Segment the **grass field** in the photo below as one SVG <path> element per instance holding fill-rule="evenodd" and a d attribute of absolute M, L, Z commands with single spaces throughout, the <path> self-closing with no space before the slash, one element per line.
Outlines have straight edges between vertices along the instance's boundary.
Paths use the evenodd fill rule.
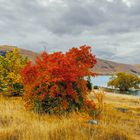
<path fill-rule="evenodd" d="M 140 140 L 140 98 L 132 96 L 110 94 L 106 93 L 104 99 L 104 109 L 100 116 L 96 119 L 98 120 L 98 124 L 90 124 L 86 122 L 91 119 L 87 114 L 82 113 L 82 114 L 74 112 L 69 115 L 61 116 L 61 117 L 49 115 L 39 115 L 32 112 L 26 111 L 23 104 L 24 104 L 21 97 L 6 98 L 0 97 L 0 140 Z M 95 100 L 93 91 L 89 96 L 91 99 Z M 124 108 L 128 110 L 124 112 L 115 108 Z"/>

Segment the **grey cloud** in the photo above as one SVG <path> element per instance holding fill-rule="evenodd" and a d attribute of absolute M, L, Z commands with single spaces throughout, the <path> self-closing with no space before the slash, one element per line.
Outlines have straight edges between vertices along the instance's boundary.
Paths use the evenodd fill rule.
<path fill-rule="evenodd" d="M 93 50 L 97 55 L 97 57 L 128 63 L 139 63 L 140 61 L 139 52 L 140 54 L 140 40 L 139 42 L 140 34 L 140 0 L 133 0 L 132 6 L 130 7 L 125 3 L 121 0 L 114 0 L 110 2 L 106 0 L 59 0 L 48 2 L 50 0 L 0 0 L 0 36 L 1 40 L 0 44 L 9 44 L 37 51 L 41 51 L 45 45 L 48 51 L 53 51 L 58 50 L 65 51 L 71 47 L 76 47 L 80 45 L 86 44 L 94 46 Z"/>

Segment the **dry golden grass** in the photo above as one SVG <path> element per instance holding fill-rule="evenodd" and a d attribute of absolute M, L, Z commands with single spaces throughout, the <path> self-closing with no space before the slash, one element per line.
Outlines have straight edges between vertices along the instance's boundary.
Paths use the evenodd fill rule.
<path fill-rule="evenodd" d="M 103 107 L 104 105 L 104 109 L 100 116 L 97 118 L 99 122 L 98 125 L 87 124 L 87 120 L 91 119 L 87 114 L 73 113 L 69 115 L 60 117 L 47 115 L 39 115 L 32 112 L 27 111 L 24 109 L 23 102 L 21 97 L 10 98 L 6 98 L 0 97 L 0 140 L 139 140 L 140 138 L 140 98 L 123 96 L 118 96 L 110 94 L 106 94 L 105 97 Z M 124 113 L 119 111 L 114 108 L 117 107 L 123 107 L 128 108 L 128 111 Z M 92 99 L 95 99 L 93 92 L 88 96 Z"/>

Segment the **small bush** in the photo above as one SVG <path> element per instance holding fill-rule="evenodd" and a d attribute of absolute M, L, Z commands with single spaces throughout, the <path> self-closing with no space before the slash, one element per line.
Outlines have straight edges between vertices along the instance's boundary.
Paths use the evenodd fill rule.
<path fill-rule="evenodd" d="M 98 89 L 100 88 L 96 85 L 92 88 L 97 89 Z"/>
<path fill-rule="evenodd" d="M 25 89 L 26 92 L 24 97 L 26 105 L 27 108 L 32 109 L 38 112 L 42 112 L 60 114 L 74 110 L 79 110 L 83 108 L 85 106 L 91 104 L 94 110 L 95 108 L 95 103 L 94 105 L 89 101 L 88 101 L 86 96 L 88 91 L 87 86 L 87 82 L 84 78 L 84 77 L 89 76 L 93 76 L 95 75 L 91 70 L 94 66 L 96 62 L 95 56 L 92 55 L 90 51 L 90 47 L 86 46 L 82 46 L 78 49 L 79 48 L 73 48 L 71 49 L 67 52 L 65 54 L 60 52 L 56 52 L 52 54 L 49 54 L 45 52 L 43 52 L 42 56 L 37 58 L 35 64 L 32 64 L 31 62 L 26 65 L 22 71 L 23 81 Z"/>
<path fill-rule="evenodd" d="M 104 91 L 101 91 L 101 90 L 97 92 L 96 91 L 95 96 L 97 101 L 96 106 L 96 110 L 97 108 L 95 116 L 98 116 L 99 117 L 103 111 L 104 109 L 104 101 L 105 95 Z"/>

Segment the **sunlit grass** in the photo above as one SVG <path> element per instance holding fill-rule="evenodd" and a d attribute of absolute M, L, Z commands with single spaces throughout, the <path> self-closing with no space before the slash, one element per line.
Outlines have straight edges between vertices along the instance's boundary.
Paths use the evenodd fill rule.
<path fill-rule="evenodd" d="M 6 98 L 0 97 L 0 140 L 139 140 L 140 138 L 140 98 L 133 97 L 129 96 L 119 96 L 108 94 L 104 98 L 104 109 L 100 116 L 97 117 L 98 123 L 97 125 L 88 124 L 87 121 L 91 119 L 87 114 L 82 113 L 82 114 L 74 112 L 69 115 L 60 116 L 46 115 L 40 115 L 32 112 L 26 111 L 23 105 L 24 104 L 21 97 L 10 98 Z M 123 113 L 115 109 L 117 107 L 123 107 L 128 108 L 128 112 Z M 93 92 L 88 96 L 92 99 L 95 98 Z"/>

